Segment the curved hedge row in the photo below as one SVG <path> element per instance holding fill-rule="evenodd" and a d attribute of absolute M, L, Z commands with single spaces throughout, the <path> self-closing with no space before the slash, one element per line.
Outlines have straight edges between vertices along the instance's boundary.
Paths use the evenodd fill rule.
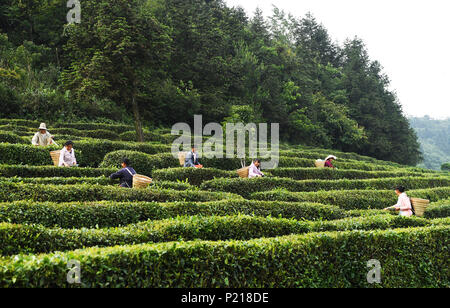
<path fill-rule="evenodd" d="M 327 168 L 278 168 L 270 171 L 273 176 L 286 178 L 290 178 L 296 180 L 309 180 L 307 179 L 323 180 L 356 179 L 390 178 L 397 177 L 418 177 L 423 175 L 419 172 L 397 171 L 374 171 L 352 170 L 339 170 Z"/>
<path fill-rule="evenodd" d="M 450 217 L 450 199 L 445 199 L 447 200 L 441 200 L 432 204 L 431 205 L 427 210 L 425 213 L 425 217 L 428 218 L 434 219 L 435 218 L 445 218 Z"/>
<path fill-rule="evenodd" d="M 221 200 L 227 198 L 240 198 L 239 196 L 227 193 L 218 193 L 199 191 L 181 191 L 169 190 L 147 189 L 129 189 L 116 187 L 96 185 L 66 185 L 62 186 L 10 183 L 0 183 L 0 202 L 9 202 L 23 200 L 45 201 L 58 202 L 95 201 L 108 200 L 121 202 L 132 201 L 164 202 L 187 201 L 194 201 L 201 202 Z"/>
<path fill-rule="evenodd" d="M 292 192 L 280 190 L 256 193 L 251 195 L 251 199 L 263 201 L 275 201 L 298 202 L 314 202 L 335 205 L 347 210 L 360 209 L 382 209 L 393 205 L 397 203 L 397 197 L 393 191 L 372 191 L 368 190 L 358 191 L 352 190 L 348 191 L 310 192 Z M 450 194 L 450 187 L 443 187 L 439 188 L 409 191 L 408 196 L 413 197 L 427 199 L 433 202 L 447 198 Z"/>
<path fill-rule="evenodd" d="M 150 202 L 122 202 L 58 203 L 23 201 L 8 203 L 0 203 L 0 222 L 8 222 L 18 224 L 39 224 L 47 227 L 76 228 L 114 227 L 127 225 L 148 220 L 160 220 L 180 216 L 196 215 L 207 216 L 223 216 L 241 214 L 265 217 L 270 216 L 274 217 L 313 220 L 330 220 L 341 219 L 347 216 L 346 212 L 338 207 L 313 203 L 275 202 L 267 202 L 242 200 L 234 199 L 201 203 L 195 202 L 160 203 Z"/>
<path fill-rule="evenodd" d="M 0 287 L 91 287 L 134 288 L 159 287 L 198 288 L 225 287 L 242 288 L 355 287 L 420 287 L 449 287 L 448 262 L 448 241 L 450 230 L 448 226 L 433 227 L 379 231 L 367 231 L 316 233 L 278 238 L 252 240 L 248 241 L 206 242 L 200 241 L 85 249 L 71 252 L 36 256 L 18 256 L 11 258 L 0 259 Z M 367 261 L 375 258 L 382 263 L 382 284 L 367 284 Z M 81 264 L 82 274 L 81 285 L 68 285 L 67 280 L 67 265 L 70 260 L 78 260 Z"/>
<path fill-rule="evenodd" d="M 118 170 L 117 168 L 102 168 L 104 169 L 96 168 L 62 168 L 51 166 L 38 166 L 16 165 L 0 165 L 0 177 L 17 177 L 28 178 L 51 177 L 95 177 L 108 176 Z"/>
<path fill-rule="evenodd" d="M 107 177 L 65 177 L 29 178 L 21 178 L 17 177 L 9 178 L 4 178 L 0 177 L 0 183 L 16 183 L 31 184 L 62 185 L 88 184 L 97 185 L 109 185 L 118 184 L 118 181 L 112 180 Z"/>
<path fill-rule="evenodd" d="M 170 153 L 165 154 L 153 155 L 146 154 L 141 152 L 129 151 L 113 151 L 115 152 L 108 153 L 99 167 L 105 168 L 114 167 L 119 165 L 124 157 L 130 159 L 133 167 L 139 174 L 143 174 L 148 176 L 152 176 L 154 170 L 159 169 L 167 168 L 175 166 L 179 163 L 177 158 L 176 160 Z"/>
<path fill-rule="evenodd" d="M 0 256 L 31 253 L 47 253 L 55 251 L 63 251 L 96 246 L 100 247 L 155 242 L 186 241 L 198 239 L 215 241 L 228 240 L 248 240 L 254 238 L 271 237 L 295 234 L 303 234 L 311 232 L 385 229 L 430 226 L 434 224 L 424 219 L 397 217 L 385 215 L 345 219 L 340 221 L 321 221 L 315 222 L 291 220 L 287 219 L 255 217 L 238 215 L 220 217 L 212 216 L 206 217 L 202 216 L 178 217 L 166 220 L 145 222 L 120 228 L 96 229 L 50 229 L 37 225 L 15 225 L 7 223 L 0 224 L 0 237 L 2 244 L 0 248 Z"/>
<path fill-rule="evenodd" d="M 20 144 L 25 144 L 25 141 L 19 136 L 13 133 L 9 132 L 1 132 L 0 130 L 0 143 Z M 31 140 L 30 138 L 30 142 L 31 144 Z"/>
<path fill-rule="evenodd" d="M 12 144 L 0 143 L 0 164 L 15 165 L 53 165 L 50 155 L 50 151 L 60 149 L 53 146 L 49 147 L 38 147 L 32 146 L 30 141 L 30 145 L 20 144 Z"/>
<path fill-rule="evenodd" d="M 167 169 L 156 170 L 152 173 L 154 180 L 171 181 L 186 181 L 193 185 L 200 186 L 203 182 L 211 180 L 215 178 L 237 178 L 238 175 L 236 171 L 226 171 L 217 169 L 207 168 L 200 169 L 190 168 L 171 168 Z"/>
<path fill-rule="evenodd" d="M 202 190 L 231 192 L 236 193 L 245 197 L 249 197 L 252 193 L 268 191 L 281 188 L 294 192 L 304 192 L 342 190 L 364 190 L 369 189 L 374 190 L 393 189 L 397 185 L 403 185 L 409 189 L 430 188 L 450 186 L 450 178 L 439 177 L 435 178 L 428 177 L 420 178 L 407 177 L 403 178 L 371 179 L 367 180 L 310 180 L 298 181 L 286 178 L 279 178 L 263 177 L 265 178 L 245 179 L 238 178 L 234 179 L 219 178 L 204 182 L 201 186 Z"/>

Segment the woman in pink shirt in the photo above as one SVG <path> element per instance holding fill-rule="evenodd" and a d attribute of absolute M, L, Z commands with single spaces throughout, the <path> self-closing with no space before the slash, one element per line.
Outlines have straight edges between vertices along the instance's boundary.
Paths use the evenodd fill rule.
<path fill-rule="evenodd" d="M 409 217 L 413 216 L 411 201 L 410 199 L 405 192 L 406 191 L 405 187 L 401 186 L 398 186 L 395 191 L 398 196 L 398 203 L 395 205 L 384 210 L 392 210 L 399 211 L 401 216 Z"/>

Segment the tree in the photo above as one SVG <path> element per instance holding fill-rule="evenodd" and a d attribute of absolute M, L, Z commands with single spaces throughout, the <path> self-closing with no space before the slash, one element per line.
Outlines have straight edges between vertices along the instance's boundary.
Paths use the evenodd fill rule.
<path fill-rule="evenodd" d="M 157 83 L 165 78 L 164 68 L 169 58 L 170 52 L 170 39 L 168 29 L 156 20 L 144 0 L 116 0 L 108 1 L 103 0 L 83 3 L 82 23 L 78 24 L 68 25 L 66 29 L 68 41 L 65 47 L 66 56 L 72 64 L 62 73 L 62 79 L 66 88 L 72 91 L 78 100 L 88 100 L 94 97 L 113 99 L 118 105 L 123 105 L 130 109 L 133 113 L 138 140 L 144 140 L 139 102 L 140 96 L 151 88 L 152 84 Z"/>
<path fill-rule="evenodd" d="M 449 171 L 450 173 L 450 163 L 446 163 L 442 165 L 441 168 L 442 171 Z"/>

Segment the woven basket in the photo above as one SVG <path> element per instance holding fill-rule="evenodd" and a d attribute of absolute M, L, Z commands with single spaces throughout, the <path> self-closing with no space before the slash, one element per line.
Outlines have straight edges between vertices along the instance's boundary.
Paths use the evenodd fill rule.
<path fill-rule="evenodd" d="M 238 170 L 237 171 L 238 175 L 242 178 L 248 178 L 249 176 L 249 168 L 251 167 L 246 167 L 242 168 Z"/>
<path fill-rule="evenodd" d="M 50 155 L 53 162 L 54 166 L 58 166 L 59 165 L 60 153 L 61 152 L 59 149 L 58 151 L 54 151 L 50 152 Z"/>
<path fill-rule="evenodd" d="M 318 161 L 315 161 L 315 166 L 318 168 L 324 168 L 325 166 L 325 161 L 320 160 L 316 160 Z"/>
<path fill-rule="evenodd" d="M 428 200 L 416 198 L 411 198 L 411 202 L 414 208 L 416 216 L 421 217 L 423 216 L 427 208 L 430 203 L 430 201 Z"/>
<path fill-rule="evenodd" d="M 181 166 L 184 166 L 185 164 L 186 152 L 179 152 L 178 155 L 179 162 Z"/>
<path fill-rule="evenodd" d="M 133 176 L 133 188 L 142 189 L 143 189 L 149 186 L 148 185 L 152 183 L 152 179 L 146 176 L 137 174 Z"/>

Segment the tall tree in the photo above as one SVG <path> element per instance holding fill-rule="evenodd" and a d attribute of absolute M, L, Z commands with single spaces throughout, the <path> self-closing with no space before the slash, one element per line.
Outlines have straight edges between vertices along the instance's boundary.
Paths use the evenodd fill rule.
<path fill-rule="evenodd" d="M 68 41 L 65 47 L 66 56 L 70 62 L 70 66 L 62 75 L 62 79 L 66 88 L 72 90 L 76 98 L 82 100 L 88 100 L 93 97 L 110 98 L 118 104 L 123 104 L 132 110 L 135 122 L 135 126 L 139 141 L 144 141 L 139 103 L 139 95 L 154 83 L 164 78 L 164 68 L 170 54 L 170 40 L 168 29 L 157 21 L 146 6 L 144 0 L 99 0 L 95 1 L 83 2 L 83 12 L 81 24 L 69 25 L 66 30 Z"/>

